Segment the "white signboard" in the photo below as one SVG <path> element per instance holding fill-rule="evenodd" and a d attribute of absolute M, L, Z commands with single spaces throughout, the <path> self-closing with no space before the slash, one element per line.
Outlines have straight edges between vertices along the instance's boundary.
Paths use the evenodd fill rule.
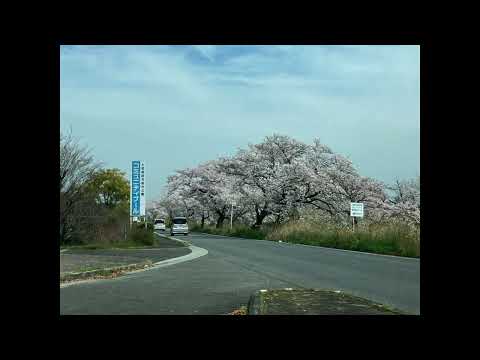
<path fill-rule="evenodd" d="M 364 204 L 362 203 L 350 203 L 350 216 L 355 217 L 363 217 L 364 215 Z"/>
<path fill-rule="evenodd" d="M 130 197 L 130 214 L 132 217 L 141 216 L 145 216 L 145 189 L 145 162 L 137 160 L 132 162 L 131 182 Z"/>
<path fill-rule="evenodd" d="M 146 213 L 146 200 L 145 193 L 146 189 L 145 182 L 145 162 L 141 160 L 141 171 L 140 178 L 141 182 L 140 183 L 140 192 L 141 190 L 140 197 L 140 215 L 145 217 Z"/>

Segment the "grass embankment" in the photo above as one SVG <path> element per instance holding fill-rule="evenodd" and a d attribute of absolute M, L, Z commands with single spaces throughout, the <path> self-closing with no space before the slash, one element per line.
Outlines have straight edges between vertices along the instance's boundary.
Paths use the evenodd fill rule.
<path fill-rule="evenodd" d="M 260 239 L 334 248 L 397 256 L 414 257 L 420 257 L 420 231 L 405 224 L 397 223 L 361 227 L 355 230 L 342 228 L 332 225 L 316 224 L 301 222 L 294 222 L 275 227 L 266 226 L 258 230 L 245 226 L 236 226 L 231 230 L 227 227 L 217 229 L 213 227 L 206 227 L 202 229 L 198 226 L 193 226 L 191 230 L 220 235 L 256 239 Z"/>

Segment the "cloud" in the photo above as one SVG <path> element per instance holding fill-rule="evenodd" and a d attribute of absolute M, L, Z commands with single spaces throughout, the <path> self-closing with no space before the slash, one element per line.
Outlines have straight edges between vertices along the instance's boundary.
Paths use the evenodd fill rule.
<path fill-rule="evenodd" d="M 392 178 L 391 164 L 398 164 L 396 176 L 407 177 L 419 170 L 419 48 L 400 46 L 228 46 L 197 45 L 190 46 L 69 46 L 61 49 L 61 126 L 73 124 L 73 128 L 97 150 L 97 157 L 118 167 L 135 155 L 145 158 L 149 164 L 156 164 L 156 170 L 150 173 L 158 194 L 167 176 L 175 169 L 194 165 L 217 156 L 235 152 L 237 147 L 258 141 L 274 132 L 281 132 L 307 142 L 318 136 L 337 151 L 350 154 L 364 174 L 386 180 Z M 383 157 L 374 156 L 368 149 L 383 152 Z"/>
<path fill-rule="evenodd" d="M 193 45 L 193 48 L 199 52 L 199 53 L 212 62 L 213 62 L 215 57 L 216 51 L 216 46 L 212 45 Z"/>

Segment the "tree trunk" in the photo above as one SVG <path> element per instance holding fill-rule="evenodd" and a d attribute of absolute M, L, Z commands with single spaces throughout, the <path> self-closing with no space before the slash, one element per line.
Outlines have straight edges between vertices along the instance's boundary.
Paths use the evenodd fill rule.
<path fill-rule="evenodd" d="M 60 244 L 63 245 L 65 241 L 65 227 L 63 223 L 60 223 Z"/>
<path fill-rule="evenodd" d="M 262 225 L 264 218 L 269 214 L 264 210 L 262 210 L 259 214 L 257 211 L 256 216 L 256 221 L 254 225 L 256 227 L 258 227 Z"/>
<path fill-rule="evenodd" d="M 201 223 L 201 227 L 202 229 L 204 228 L 205 220 L 205 215 L 206 214 L 202 213 Z"/>
<path fill-rule="evenodd" d="M 223 226 L 223 223 L 225 219 L 226 218 L 224 214 L 222 213 L 223 214 L 219 214 L 219 216 L 217 220 L 216 227 L 217 228 L 219 228 Z"/>
<path fill-rule="evenodd" d="M 68 242 L 69 229 L 69 225 L 68 218 L 65 216 L 64 216 L 60 218 L 60 244 L 64 245 L 67 241 Z"/>
<path fill-rule="evenodd" d="M 280 214 L 279 213 L 276 217 L 275 222 L 275 224 L 280 224 L 282 219 L 282 215 Z"/>

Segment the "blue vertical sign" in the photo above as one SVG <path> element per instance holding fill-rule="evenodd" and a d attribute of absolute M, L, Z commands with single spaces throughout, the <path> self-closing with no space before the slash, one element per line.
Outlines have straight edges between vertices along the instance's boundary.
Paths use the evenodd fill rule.
<path fill-rule="evenodd" d="M 131 186 L 131 216 L 141 216 L 140 209 L 140 161 L 132 161 L 132 165 Z"/>

